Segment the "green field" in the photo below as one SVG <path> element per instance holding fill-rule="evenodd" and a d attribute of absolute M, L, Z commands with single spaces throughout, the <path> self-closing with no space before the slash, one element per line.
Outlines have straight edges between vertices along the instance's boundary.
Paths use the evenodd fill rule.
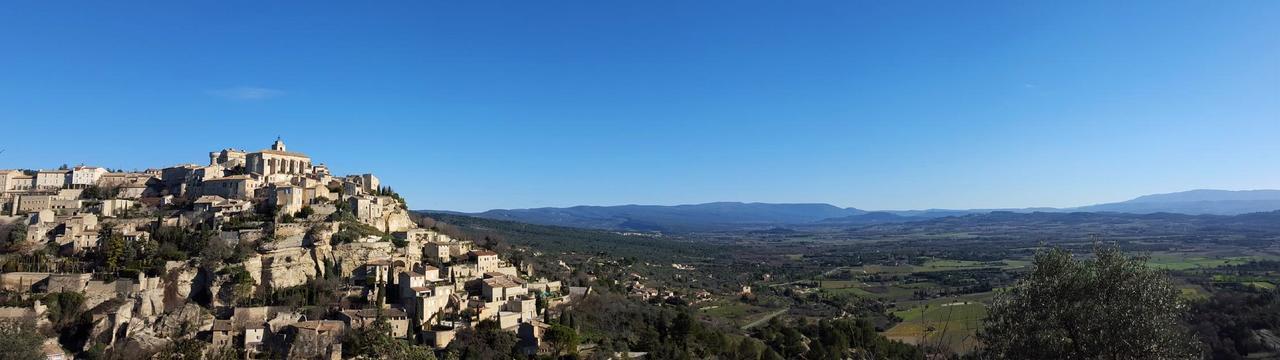
<path fill-rule="evenodd" d="M 1255 281 L 1253 282 L 1247 282 L 1243 284 L 1265 290 L 1272 290 L 1276 288 L 1276 285 L 1270 282 Z"/>
<path fill-rule="evenodd" d="M 1209 298 L 1210 295 L 1199 285 L 1184 285 L 1179 287 L 1180 293 L 1180 297 L 1187 300 L 1201 300 Z"/>
<path fill-rule="evenodd" d="M 733 300 L 721 300 L 714 301 L 700 308 L 701 313 L 705 315 L 723 320 L 730 324 L 738 326 L 750 323 L 775 313 L 780 309 L 756 306 Z"/>
<path fill-rule="evenodd" d="M 905 320 L 883 334 L 890 339 L 915 344 L 942 344 L 959 352 L 966 352 L 972 349 L 976 343 L 975 335 L 986 313 L 986 306 L 979 302 L 952 302 L 919 307 L 894 313 Z"/>
<path fill-rule="evenodd" d="M 1150 254 L 1148 265 L 1154 268 L 1168 270 L 1179 270 L 1208 269 L 1222 266 L 1239 265 L 1258 260 L 1275 260 L 1279 258 L 1269 254 L 1233 252 L 1227 253 L 1164 252 Z"/>
<path fill-rule="evenodd" d="M 850 293 L 862 297 L 896 300 L 903 300 L 910 299 L 916 290 L 923 289 L 934 288 L 939 285 L 929 282 L 923 282 L 899 284 L 887 285 L 865 285 L 858 281 L 840 280 L 834 281 L 820 281 L 821 287 L 824 291 L 835 293 Z"/>
<path fill-rule="evenodd" d="M 985 268 L 1016 269 L 1028 267 L 1031 262 L 1027 260 L 1004 259 L 1006 260 L 985 262 L 977 261 L 941 259 L 930 259 L 920 265 L 905 264 L 891 265 L 870 264 L 852 267 L 843 267 L 832 270 L 828 273 L 847 271 L 854 275 L 891 274 L 907 274 L 919 272 L 928 272 L 981 269 Z"/>
<path fill-rule="evenodd" d="M 944 271 L 957 270 L 965 270 L 985 268 L 1017 269 L 1025 267 L 1029 265 L 1031 261 L 1019 260 L 1005 260 L 990 262 L 985 262 L 962 260 L 933 259 L 928 261 L 922 265 L 912 267 L 914 272 Z"/>

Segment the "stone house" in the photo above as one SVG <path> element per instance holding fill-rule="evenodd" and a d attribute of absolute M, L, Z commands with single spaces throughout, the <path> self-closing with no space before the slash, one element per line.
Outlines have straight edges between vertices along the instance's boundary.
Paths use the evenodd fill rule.
<path fill-rule="evenodd" d="M 75 186 L 83 187 L 97 184 L 100 178 L 104 175 L 108 173 L 105 168 L 92 166 L 77 166 L 70 171 L 70 185 Z"/>
<path fill-rule="evenodd" d="M 211 332 L 211 343 L 214 348 L 221 348 L 230 347 L 235 336 L 235 330 L 231 320 L 217 320 L 215 319 L 210 330 Z"/>
<path fill-rule="evenodd" d="M 409 334 L 409 321 L 408 316 L 405 311 L 394 308 L 388 309 L 373 309 L 345 310 L 339 313 L 339 317 L 344 321 L 349 329 L 360 329 L 375 323 L 380 315 L 390 325 L 393 336 L 400 338 L 407 338 Z"/>

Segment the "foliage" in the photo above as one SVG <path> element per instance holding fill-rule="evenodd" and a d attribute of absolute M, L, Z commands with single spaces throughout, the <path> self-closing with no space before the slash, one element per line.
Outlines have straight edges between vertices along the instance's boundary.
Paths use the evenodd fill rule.
<path fill-rule="evenodd" d="M 103 200 L 115 198 L 119 195 L 120 189 L 117 187 L 102 187 L 95 185 L 91 185 L 82 190 L 81 197 L 85 199 L 96 200 Z"/>
<path fill-rule="evenodd" d="M 235 303 L 239 303 L 245 300 L 252 295 L 254 285 L 254 281 L 250 273 L 242 266 L 237 265 L 235 266 L 227 266 L 217 272 L 218 275 L 225 277 L 228 284 L 232 285 L 230 289 L 231 302 Z"/>
<path fill-rule="evenodd" d="M 8 239 L 9 244 L 19 244 L 23 242 L 26 238 L 28 234 L 27 225 L 19 223 L 12 226 L 8 234 Z"/>
<path fill-rule="evenodd" d="M 1198 344 L 1182 324 L 1181 319 L 1188 307 L 1178 298 L 1179 292 L 1162 273 L 1146 267 L 1145 259 L 1125 256 L 1117 247 L 1096 246 L 1093 260 L 1078 260 L 1065 250 L 1055 249 L 1037 254 L 1031 271 L 1026 277 L 998 295 L 989 310 L 989 314 L 979 335 L 984 345 L 982 356 L 1000 359 L 1090 359 L 1094 358 L 1127 359 L 1192 359 L 1200 357 Z"/>
<path fill-rule="evenodd" d="M 1280 333 L 1280 294 L 1276 290 L 1262 291 L 1224 290 L 1215 292 L 1207 301 L 1193 305 L 1191 322 L 1192 328 L 1206 345 L 1209 355 L 1215 359 L 1243 359 L 1252 355 L 1268 353 L 1267 346 L 1260 335 L 1265 331 Z"/>
<path fill-rule="evenodd" d="M 179 339 L 172 342 L 153 357 L 159 359 L 184 360 L 197 360 L 202 359 L 204 350 L 207 344 L 206 342 L 195 339 Z"/>
<path fill-rule="evenodd" d="M 293 308 L 309 306 L 318 306 L 327 307 L 336 304 L 341 297 L 341 282 L 332 279 L 321 278 L 308 280 L 305 284 L 289 287 L 271 289 L 262 299 L 262 305 L 273 306 L 287 306 Z"/>
<path fill-rule="evenodd" d="M 563 354 L 571 354 L 576 353 L 579 341 L 577 332 L 573 329 L 564 325 L 558 324 L 551 324 L 545 335 L 545 340 L 551 344 L 557 357 Z"/>
<path fill-rule="evenodd" d="M 310 205 L 304 206 L 293 216 L 300 219 L 306 219 L 314 214 L 314 210 Z"/>
<path fill-rule="evenodd" d="M 428 349 L 421 346 L 411 345 L 392 336 L 392 327 L 383 316 L 379 316 L 374 323 L 362 328 L 353 330 L 343 341 L 344 356 L 363 357 L 373 359 L 421 360 L 434 360 L 436 356 Z"/>
<path fill-rule="evenodd" d="M 898 342 L 888 340 L 877 333 L 871 323 L 860 319 L 821 320 L 815 323 L 807 323 L 796 326 L 789 325 L 774 317 L 767 325 L 757 329 L 752 336 L 763 341 L 771 351 L 783 358 L 832 359 L 852 358 L 859 353 L 875 354 L 877 358 L 896 359 L 924 359 L 924 353 L 918 348 Z"/>
<path fill-rule="evenodd" d="M 386 235 L 383 239 L 392 242 L 394 246 L 398 248 L 403 248 L 409 245 L 408 239 L 404 239 L 390 235 Z"/>
<path fill-rule="evenodd" d="M 125 259 L 125 241 L 123 235 L 115 231 L 110 227 L 104 227 L 99 236 L 99 240 L 102 248 L 100 250 L 100 266 L 108 272 L 114 272 L 119 270 Z"/>
<path fill-rule="evenodd" d="M 335 207 L 335 211 L 326 218 L 326 221 L 331 222 L 359 222 L 355 215 L 348 202 L 337 199 L 332 202 Z"/>
<path fill-rule="evenodd" d="M 457 336 L 449 345 L 447 349 L 449 356 L 453 356 L 459 359 L 509 359 L 524 358 L 519 352 L 517 336 L 513 333 L 501 330 L 496 322 L 489 320 L 483 320 L 471 329 L 462 329 L 457 332 Z"/>
<path fill-rule="evenodd" d="M 37 360 L 45 358 L 42 351 L 43 337 L 36 332 L 34 319 L 5 319 L 0 321 L 0 350 L 0 359 L 27 360 Z"/>
<path fill-rule="evenodd" d="M 336 245 L 344 243 L 350 243 L 367 236 L 384 236 L 385 234 L 376 228 L 356 221 L 343 221 L 340 226 L 340 230 L 333 235 L 331 239 L 331 244 Z"/>
<path fill-rule="evenodd" d="M 171 256 L 175 254 L 172 250 L 176 250 L 182 254 L 182 258 L 177 260 L 185 260 L 195 256 L 201 254 L 210 241 L 218 236 L 218 232 L 212 229 L 201 226 L 191 227 L 184 227 L 159 225 L 153 228 L 151 232 L 153 238 L 159 243 L 162 248 L 166 248 L 165 253 Z M 167 247 L 166 244 L 173 244 Z"/>
<path fill-rule="evenodd" d="M 387 196 L 392 198 L 396 200 L 403 208 L 407 203 L 403 197 L 392 189 L 390 186 L 383 186 L 373 191 L 373 195 L 378 196 Z"/>
<path fill-rule="evenodd" d="M 50 321 L 56 329 L 60 330 L 70 325 L 79 318 L 83 310 L 83 305 L 85 301 L 85 297 L 82 293 L 76 292 L 61 292 L 48 294 L 44 299 L 44 303 L 47 307 L 46 314 Z"/>

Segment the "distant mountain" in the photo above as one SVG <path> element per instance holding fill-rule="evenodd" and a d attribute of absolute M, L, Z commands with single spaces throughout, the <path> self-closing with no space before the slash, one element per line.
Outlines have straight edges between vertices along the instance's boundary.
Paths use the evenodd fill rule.
<path fill-rule="evenodd" d="M 819 221 L 814 225 L 824 225 L 828 226 L 843 225 L 867 225 L 889 223 L 896 223 L 927 220 L 940 217 L 964 215 L 969 213 L 951 212 L 947 212 L 944 216 L 939 213 L 901 214 L 894 212 L 878 211 L 855 215 L 824 219 Z"/>
<path fill-rule="evenodd" d="M 959 236 L 999 241 L 1017 238 L 1022 239 L 1030 238 L 1047 240 L 1068 238 L 1081 239 L 1097 236 L 1114 239 L 1128 237 L 1183 237 L 1189 239 L 1206 239 L 1214 237 L 1230 238 L 1234 241 L 1260 241 L 1273 242 L 1276 234 L 1280 234 L 1280 211 L 1251 213 L 1231 216 L 1221 215 L 1196 215 L 1165 213 L 1137 214 L 1108 212 L 1035 212 L 1025 213 L 998 211 L 989 213 L 939 218 L 913 222 L 876 224 L 867 226 L 846 228 L 845 233 L 871 237 L 893 234 L 964 234 Z"/>
<path fill-rule="evenodd" d="M 1280 190 L 1251 190 L 1237 191 L 1201 189 L 1174 193 L 1148 195 L 1122 202 L 1093 205 L 1070 209 L 1071 211 L 1092 212 L 1111 212 L 1145 214 L 1162 212 L 1197 215 L 1233 215 L 1280 210 Z"/>
<path fill-rule="evenodd" d="M 503 209 L 476 213 L 440 212 L 535 224 L 622 231 L 695 232 L 699 231 L 768 230 L 783 227 L 843 227 L 906 223 L 995 213 L 995 218 L 1020 213 L 1043 213 L 1039 216 L 1056 213 L 1116 213 L 1141 214 L 1234 215 L 1280 210 L 1280 190 L 1229 191 L 1225 190 L 1193 190 L 1184 192 L 1143 196 L 1127 201 L 1069 208 L 973 209 L 964 210 L 938 209 L 889 211 L 868 211 L 818 203 L 784 204 L 728 202 L 667 206 L 656 205 L 578 206 L 565 208 Z M 1072 215 L 1064 218 L 1077 218 L 1085 215 Z"/>
<path fill-rule="evenodd" d="M 502 210 L 491 210 L 467 215 L 492 219 L 514 221 L 545 225 L 551 225 L 626 231 L 650 231 L 673 232 L 730 230 L 757 228 L 767 229 L 780 224 L 810 223 L 825 219 L 843 217 L 866 213 L 856 208 L 842 208 L 827 204 L 782 204 L 727 202 L 668 206 L 652 205 L 582 206 L 563 208 L 545 208 Z"/>

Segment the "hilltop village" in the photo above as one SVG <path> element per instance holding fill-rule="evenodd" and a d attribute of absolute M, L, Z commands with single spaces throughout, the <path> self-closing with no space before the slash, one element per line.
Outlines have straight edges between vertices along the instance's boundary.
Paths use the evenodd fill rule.
<path fill-rule="evenodd" d="M 0 319 L 34 321 L 43 334 L 63 334 L 44 340 L 44 354 L 51 359 L 107 354 L 127 358 L 188 347 L 206 355 L 224 353 L 239 357 L 338 358 L 344 356 L 342 337 L 375 326 L 425 349 L 447 348 L 459 330 L 483 324 L 518 334 L 521 350 L 531 355 L 548 352 L 546 318 L 563 306 L 591 293 L 590 288 L 571 288 L 535 275 L 530 264 L 512 263 L 497 253 L 415 221 L 403 199 L 371 173 L 337 176 L 305 154 L 288 149 L 279 138 L 269 148 L 253 152 L 233 149 L 210 152 L 207 165 L 182 165 L 131 172 L 88 166 L 65 166 L 56 170 L 0 170 L 0 235 L 7 253 L 0 276 Z M 70 318 L 71 307 L 82 309 L 82 316 Z"/>

